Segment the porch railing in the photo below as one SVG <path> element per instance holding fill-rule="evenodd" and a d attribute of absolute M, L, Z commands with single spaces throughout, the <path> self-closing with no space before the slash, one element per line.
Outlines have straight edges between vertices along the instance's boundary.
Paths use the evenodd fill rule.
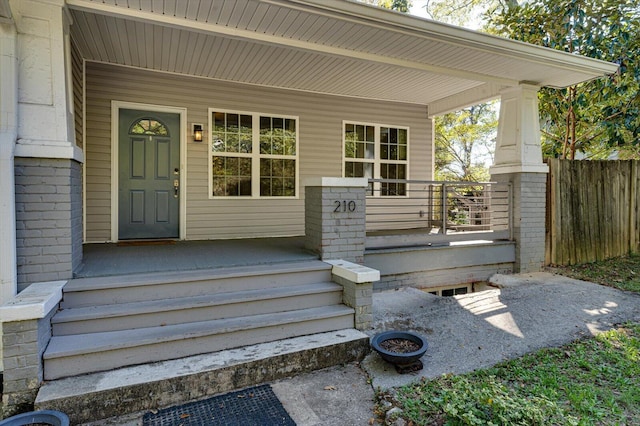
<path fill-rule="evenodd" d="M 382 179 L 370 179 L 366 206 L 367 248 L 474 240 L 511 240 L 511 188 L 509 184 L 501 184 L 493 182 L 452 182 Z"/>

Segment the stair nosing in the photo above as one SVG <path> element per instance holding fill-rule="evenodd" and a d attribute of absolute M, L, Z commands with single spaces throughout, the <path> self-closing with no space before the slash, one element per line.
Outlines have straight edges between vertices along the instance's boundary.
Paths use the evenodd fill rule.
<path fill-rule="evenodd" d="M 269 300 L 306 295 L 338 292 L 342 290 L 342 286 L 329 281 L 316 283 L 265 289 L 243 290 L 244 291 L 216 293 L 194 296 L 188 296 L 171 299 L 171 303 L 167 306 L 163 306 L 163 312 L 178 311 L 193 308 L 203 308 L 231 304 L 244 303 L 259 300 Z M 69 307 L 60 310 L 52 319 L 52 324 L 65 324 L 77 321 L 83 321 L 99 319 L 116 318 L 125 316 L 151 314 L 158 311 L 159 305 L 166 303 L 167 299 L 153 299 L 149 300 L 103 305 L 83 306 L 75 308 Z"/>
<path fill-rule="evenodd" d="M 147 273 L 128 275 L 117 275 L 69 279 L 64 288 L 64 292 L 80 292 L 96 290 L 165 284 L 191 282 L 244 277 L 284 274 L 301 272 L 330 271 L 333 266 L 319 260 L 312 260 L 283 263 L 277 263 L 245 266 L 222 268 Z M 114 282 L 117 278 L 121 281 Z"/>
<path fill-rule="evenodd" d="M 278 313 L 261 314 L 245 317 L 239 317 L 228 319 L 213 320 L 121 331 L 113 331 L 75 335 L 53 336 L 43 356 L 44 360 L 50 360 L 87 354 L 119 350 L 134 347 L 158 344 L 184 339 L 197 338 L 210 335 L 231 333 L 236 331 L 269 327 L 285 324 L 325 319 L 353 314 L 355 309 L 340 304 Z M 91 344 L 80 348 L 77 342 L 88 342 L 92 340 L 81 336 L 95 336 L 93 341 L 100 337 L 99 342 L 108 342 L 111 344 Z M 58 350 L 54 347 L 62 342 L 71 340 L 74 344 L 73 349 Z M 171 333 L 165 332 L 160 334 L 160 330 L 171 330 Z M 249 319 L 253 320 L 253 324 L 246 324 Z M 297 315 L 302 317 L 290 320 Z M 113 344 L 115 340 L 119 340 L 117 344 Z M 232 323 L 224 326 L 225 322 Z"/>

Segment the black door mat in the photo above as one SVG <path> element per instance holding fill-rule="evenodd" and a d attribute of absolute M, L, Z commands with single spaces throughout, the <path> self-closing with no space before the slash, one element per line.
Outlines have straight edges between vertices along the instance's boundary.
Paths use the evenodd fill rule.
<path fill-rule="evenodd" d="M 269 385 L 263 385 L 256 387 L 234 392 L 200 401 L 192 402 L 182 405 L 153 412 L 146 413 L 143 418 L 143 426 L 258 426 L 295 426 L 295 423 L 288 414 Z"/>

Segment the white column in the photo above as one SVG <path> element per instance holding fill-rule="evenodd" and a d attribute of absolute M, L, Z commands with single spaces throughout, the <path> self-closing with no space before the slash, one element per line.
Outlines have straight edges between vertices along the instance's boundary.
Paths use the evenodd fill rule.
<path fill-rule="evenodd" d="M 548 166 L 542 162 L 542 156 L 537 93 L 538 87 L 530 85 L 521 85 L 502 92 L 498 134 L 494 164 L 490 169 L 491 180 L 503 183 L 510 183 L 512 187 L 512 233 L 516 246 L 516 260 L 514 266 L 515 272 L 532 272 L 540 270 L 544 264 L 545 252 L 546 176 L 548 172 Z"/>
<path fill-rule="evenodd" d="M 16 264 L 16 233 L 15 210 L 14 159 L 14 151 L 17 134 L 17 87 L 18 83 L 17 74 L 16 33 L 14 25 L 10 23 L 1 23 L 0 28 L 0 306 L 14 297 L 17 291 Z"/>
<path fill-rule="evenodd" d="M 4 304 L 15 296 L 17 292 L 16 250 L 15 192 L 14 177 L 14 151 L 17 134 L 17 41 L 15 25 L 6 16 L 2 16 L 4 22 L 0 22 L 0 305 Z M 4 370 L 3 353 L 2 330 L 0 327 L 0 370 Z M 10 15 L 10 11 L 3 7 L 2 12 Z"/>
<path fill-rule="evenodd" d="M 524 172 L 539 173 L 548 173 L 548 166 L 542 160 L 541 139 L 537 92 L 539 88 L 537 86 L 522 84 L 522 85 L 501 91 L 500 113 L 494 164 L 491 168 L 491 174 L 520 173 Z"/>
<path fill-rule="evenodd" d="M 63 0 L 10 0 L 18 34 L 18 51 L 19 55 L 18 76 L 20 84 L 18 92 L 18 138 L 15 157 L 56 158 L 74 159 L 82 162 L 82 151 L 76 147 L 75 141 L 70 81 L 68 28 L 71 20 Z"/>

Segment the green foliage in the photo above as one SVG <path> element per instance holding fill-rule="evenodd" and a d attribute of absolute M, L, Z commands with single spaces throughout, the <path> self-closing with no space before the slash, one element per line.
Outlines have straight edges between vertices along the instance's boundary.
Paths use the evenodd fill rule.
<path fill-rule="evenodd" d="M 412 0 L 359 0 L 365 3 L 388 9 L 395 10 L 404 13 L 408 13 L 412 5 Z"/>
<path fill-rule="evenodd" d="M 487 163 L 492 163 L 497 125 L 497 119 L 495 103 L 476 105 L 462 110 L 436 117 L 434 121 L 435 129 L 435 174 L 437 180 L 487 182 L 489 178 Z"/>
<path fill-rule="evenodd" d="M 564 424 L 575 424 L 574 419 L 564 416 L 556 404 L 547 398 L 519 395 L 511 391 L 494 377 L 488 376 L 479 381 L 467 376 L 445 376 L 438 380 L 426 383 L 416 387 L 401 390 L 398 400 L 402 403 L 405 417 L 417 424 L 433 424 L 436 419 L 444 420 L 445 424 L 453 426 L 462 425 L 543 425 L 552 424 L 562 419 Z M 421 397 L 415 399 L 416 393 Z"/>
<path fill-rule="evenodd" d="M 550 268 L 553 272 L 568 276 L 577 279 L 594 282 L 623 290 L 640 293 L 640 254 L 630 254 L 632 255 L 620 257 L 589 263 L 565 267 L 559 266 L 554 266 Z"/>
<path fill-rule="evenodd" d="M 459 376 L 449 375 L 400 388 L 395 402 L 403 409 L 403 417 L 417 425 L 536 425 L 559 424 L 565 425 L 640 424 L 640 324 L 628 324 L 589 339 L 578 341 L 561 348 L 545 349 L 499 365 L 489 369 Z"/>
<path fill-rule="evenodd" d="M 605 158 L 613 150 L 621 150 L 625 158 L 640 158 L 640 10 L 635 1 L 621 0 L 534 0 L 518 5 L 513 4 L 495 8 L 486 15 L 493 32 L 506 35 L 511 38 L 559 50 L 620 64 L 619 72 L 607 78 L 601 78 L 564 89 L 545 88 L 540 91 L 541 128 L 543 133 L 544 150 L 545 156 L 572 158 L 577 150 L 587 153 L 594 158 Z"/>
<path fill-rule="evenodd" d="M 406 13 L 408 13 L 412 3 L 410 0 L 392 0 L 391 4 L 390 9 L 395 10 L 399 12 Z"/>
<path fill-rule="evenodd" d="M 428 0 L 424 6 L 428 16 L 435 20 L 459 26 L 466 26 L 470 24 L 477 23 L 483 19 L 481 14 L 487 10 L 499 7 L 504 8 L 510 5 L 517 5 L 517 0 Z"/>

